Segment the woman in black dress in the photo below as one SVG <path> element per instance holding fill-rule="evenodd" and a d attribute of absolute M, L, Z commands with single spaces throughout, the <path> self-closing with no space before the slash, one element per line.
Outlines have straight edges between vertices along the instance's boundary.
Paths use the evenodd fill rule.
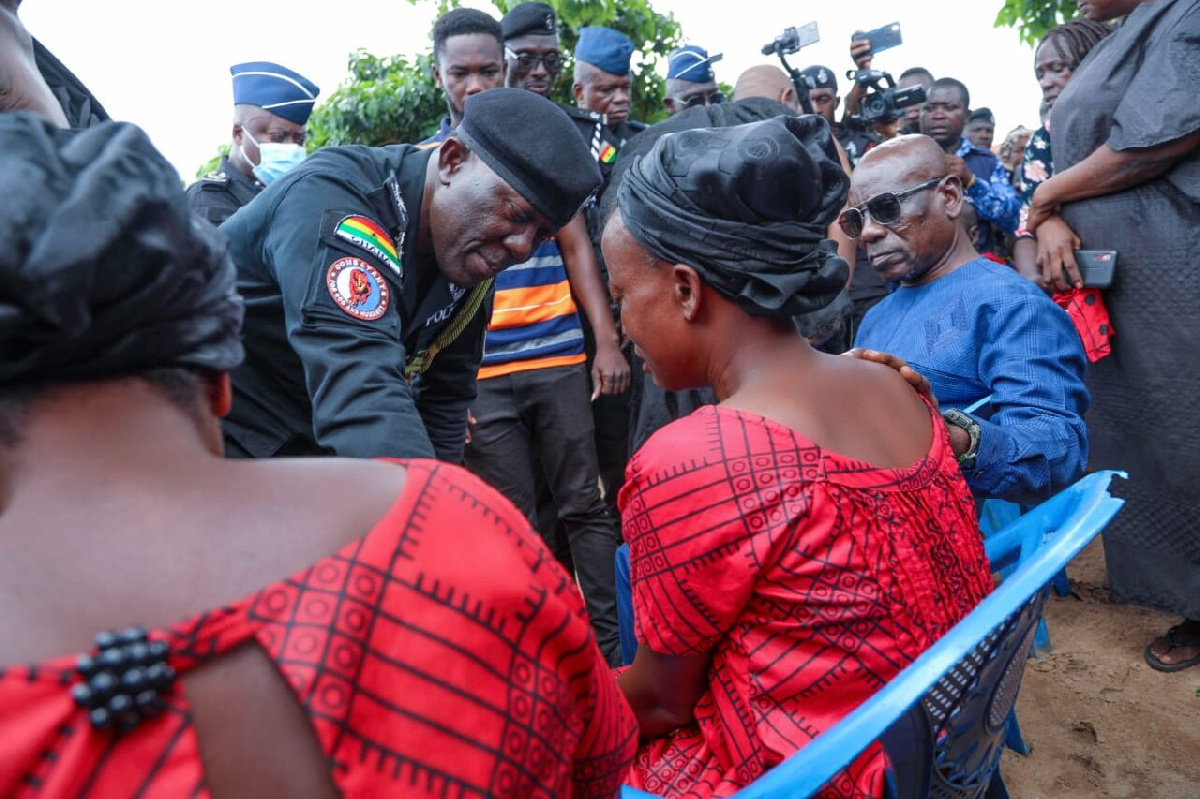
<path fill-rule="evenodd" d="M 1079 0 L 1086 16 L 1099 21 L 1128 14 L 1119 29 L 1091 50 L 1053 106 L 1050 127 L 1056 174 L 1036 189 L 1030 209 L 1029 231 L 1060 214 L 1088 250 L 1111 249 L 1119 251 L 1117 276 L 1105 296 L 1116 333 L 1112 356 L 1094 364 L 1088 379 L 1094 402 L 1089 417 L 1093 468 L 1128 469 L 1127 511 L 1105 531 L 1104 539 L 1114 599 L 1155 607 L 1186 619 L 1146 647 L 1146 661 L 1156 669 L 1172 671 L 1200 663 L 1200 428 L 1193 404 L 1200 395 L 1200 374 L 1191 365 L 1200 346 L 1200 106 L 1200 0 Z M 1061 290 L 1079 280 L 1075 271 L 1064 273 L 1062 258 L 1039 243 L 1038 259 L 1046 282 Z"/>

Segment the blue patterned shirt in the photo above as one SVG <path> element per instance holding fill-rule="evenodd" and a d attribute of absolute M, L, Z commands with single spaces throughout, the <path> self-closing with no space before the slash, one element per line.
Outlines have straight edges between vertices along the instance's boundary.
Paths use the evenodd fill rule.
<path fill-rule="evenodd" d="M 978 497 L 1037 503 L 1078 479 L 1088 463 L 1088 432 L 1082 417 L 1091 401 L 1084 383 L 1086 360 L 1079 337 L 1066 312 L 1054 304 L 1041 290 L 1008 267 L 980 258 L 929 284 L 899 288 L 866 313 L 854 345 L 898 355 L 928 379 L 943 408 L 965 408 L 990 395 L 991 401 L 973 416 L 983 428 L 975 467 L 963 470 L 968 483 Z"/>
<path fill-rule="evenodd" d="M 976 182 L 965 192 L 975 206 L 979 219 L 993 224 L 1005 234 L 1014 233 L 1018 227 L 1020 214 L 1020 198 L 1001 161 L 989 150 L 972 145 L 967 139 L 963 138 L 956 155 L 964 160 L 976 177 Z"/>

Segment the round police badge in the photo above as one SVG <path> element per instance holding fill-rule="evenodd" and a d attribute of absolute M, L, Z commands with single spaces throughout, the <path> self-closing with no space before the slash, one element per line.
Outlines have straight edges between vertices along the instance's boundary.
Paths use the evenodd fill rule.
<path fill-rule="evenodd" d="M 331 296 L 340 308 L 352 317 L 365 321 L 373 321 L 382 317 L 387 310 L 389 303 L 389 286 L 376 268 L 360 258 L 344 257 L 333 263 L 327 273 L 327 286 Z"/>

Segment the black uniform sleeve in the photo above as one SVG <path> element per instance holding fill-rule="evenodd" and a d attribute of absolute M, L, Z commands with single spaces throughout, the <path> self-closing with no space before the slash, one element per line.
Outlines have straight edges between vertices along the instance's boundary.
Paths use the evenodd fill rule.
<path fill-rule="evenodd" d="M 203 179 L 188 187 L 186 193 L 189 205 L 192 211 L 217 227 L 235 213 L 241 207 L 238 202 L 220 182 Z"/>
<path fill-rule="evenodd" d="M 487 298 L 458 338 L 448 347 L 436 355 L 428 370 L 419 377 L 418 407 L 438 459 L 457 464 L 463 463 L 468 410 L 477 393 L 477 375 L 483 354 L 484 339 L 487 323 L 491 316 L 494 291 Z"/>
<path fill-rule="evenodd" d="M 433 457 L 434 453 L 405 376 L 405 351 L 401 339 L 401 319 L 398 310 L 398 289 L 387 266 L 367 251 L 343 244 L 328 232 L 330 220 L 372 213 L 365 197 L 325 176 L 316 175 L 290 188 L 273 211 L 264 254 L 282 293 L 288 342 L 303 364 L 304 379 L 312 407 L 314 440 L 340 457 Z"/>

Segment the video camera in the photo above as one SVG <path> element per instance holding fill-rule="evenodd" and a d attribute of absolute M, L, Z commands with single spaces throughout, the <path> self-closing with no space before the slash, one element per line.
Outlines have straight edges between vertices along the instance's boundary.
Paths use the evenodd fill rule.
<path fill-rule="evenodd" d="M 927 98 L 925 87 L 916 86 L 898 90 L 891 74 L 877 70 L 847 71 L 847 77 L 855 82 L 865 93 L 858 103 L 858 114 L 851 118 L 865 122 L 898 120 L 904 116 L 902 109 L 925 102 Z"/>

